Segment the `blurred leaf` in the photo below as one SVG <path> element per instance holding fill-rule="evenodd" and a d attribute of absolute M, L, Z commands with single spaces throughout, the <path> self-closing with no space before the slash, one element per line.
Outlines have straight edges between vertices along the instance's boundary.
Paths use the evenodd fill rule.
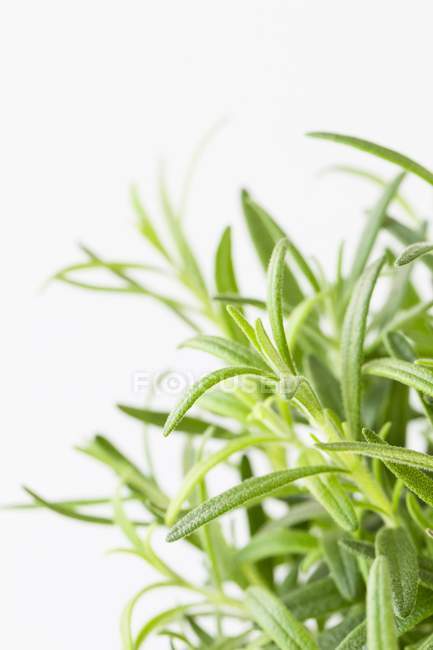
<path fill-rule="evenodd" d="M 310 137 L 332 141 L 350 146 L 388 161 L 399 166 L 407 171 L 416 175 L 433 185 L 433 173 L 418 163 L 404 155 L 393 150 L 374 143 L 370 141 L 347 135 L 327 132 L 311 132 L 306 134 Z"/>
<path fill-rule="evenodd" d="M 362 604 L 358 604 L 349 610 L 345 615 L 342 621 L 338 624 L 321 632 L 318 638 L 318 643 L 320 650 L 335 650 L 341 641 L 356 627 L 365 619 L 365 606 Z"/>
<path fill-rule="evenodd" d="M 403 172 L 390 182 L 386 186 L 379 200 L 371 212 L 360 237 L 358 245 L 356 250 L 349 281 L 349 289 L 351 289 L 364 270 L 383 223 L 388 208 L 397 193 L 405 175 Z"/>
<path fill-rule="evenodd" d="M 182 619 L 185 613 L 192 611 L 197 607 L 197 603 L 192 602 L 173 607 L 157 614 L 148 620 L 140 629 L 135 641 L 134 650 L 138 650 L 148 638 L 151 634 L 167 624 L 177 620 Z"/>
<path fill-rule="evenodd" d="M 133 186 L 131 189 L 131 202 L 138 219 L 137 226 L 139 231 L 155 249 L 169 261 L 171 261 L 170 256 L 162 242 L 147 212 L 144 207 L 139 195 L 137 188 Z"/>
<path fill-rule="evenodd" d="M 362 586 L 361 577 L 356 560 L 344 547 L 338 543 L 339 539 L 335 533 L 329 533 L 323 537 L 322 541 L 325 557 L 327 563 L 331 574 L 339 591 L 344 598 L 349 601 L 353 601 L 360 595 Z"/>
<path fill-rule="evenodd" d="M 131 627 L 132 621 L 132 616 L 136 605 L 144 595 L 154 590 L 161 588 L 171 587 L 176 585 L 176 582 L 164 581 L 149 584 L 138 592 L 133 598 L 129 600 L 122 613 L 120 624 L 121 632 L 122 650 L 135 650 L 135 646 Z"/>
<path fill-rule="evenodd" d="M 322 174 L 332 172 L 343 173 L 364 179 L 372 183 L 377 186 L 384 188 L 388 182 L 377 174 L 365 169 L 363 169 L 349 165 L 334 165 L 334 166 L 324 169 Z M 418 220 L 416 213 L 410 203 L 400 194 L 396 194 L 395 199 L 394 199 L 406 213 L 410 217 L 416 221 Z"/>
<path fill-rule="evenodd" d="M 250 413 L 251 408 L 241 401 L 238 396 L 218 389 L 212 389 L 202 396 L 198 402 L 198 406 L 208 411 L 213 414 L 228 418 L 232 418 L 240 422 L 246 422 L 247 419 Z M 215 433 L 214 437 L 219 437 Z"/>
<path fill-rule="evenodd" d="M 261 628 L 274 642 L 280 650 L 317 650 L 318 646 L 314 641 L 312 637 L 305 627 L 295 619 L 280 600 L 270 592 L 264 589 L 257 587 L 252 587 L 247 590 L 246 604 L 254 619 Z"/>
<path fill-rule="evenodd" d="M 285 330 L 288 347 L 291 352 L 295 347 L 301 334 L 304 333 L 305 325 L 313 310 L 324 297 L 324 293 L 317 293 L 313 296 L 305 299 L 293 308 L 293 309 L 286 320 Z"/>
<path fill-rule="evenodd" d="M 121 293 L 133 295 L 143 295 L 151 298 L 161 303 L 194 330 L 199 331 L 197 324 L 191 319 L 190 314 L 193 310 L 190 306 L 164 295 L 147 288 L 141 283 L 135 280 L 127 271 L 132 270 L 148 270 L 161 272 L 161 270 L 147 265 L 114 263 L 104 261 L 87 247 L 82 245 L 81 248 L 89 258 L 89 263 L 67 267 L 56 274 L 53 278 L 67 284 L 91 291 L 99 291 L 111 293 Z M 112 286 L 110 285 L 94 284 L 73 279 L 69 277 L 69 273 L 73 270 L 86 270 L 95 268 L 104 269 L 121 281 L 121 284 Z"/>
<path fill-rule="evenodd" d="M 243 209 L 249 233 L 264 270 L 267 271 L 273 250 L 279 240 L 286 237 L 285 233 L 263 208 L 253 201 L 247 192 L 243 191 L 241 197 Z M 289 304 L 295 305 L 303 299 L 303 293 L 296 279 L 287 266 L 284 270 L 283 286 L 288 299 Z"/>
<path fill-rule="evenodd" d="M 341 391 L 339 383 L 332 371 L 320 358 L 312 354 L 308 354 L 304 360 L 306 373 L 314 388 L 323 406 L 331 409 L 343 420 L 343 407 L 341 399 Z"/>
<path fill-rule="evenodd" d="M 270 557 L 298 554 L 304 555 L 318 548 L 317 539 L 312 535 L 306 532 L 296 530 L 292 530 L 276 529 L 278 530 L 265 531 L 257 533 L 242 549 L 237 552 L 236 559 L 239 563 L 253 562 Z"/>
<path fill-rule="evenodd" d="M 76 519 L 84 522 L 105 525 L 112 525 L 115 523 L 112 518 L 99 516 L 80 512 L 75 509 L 72 504 L 75 502 L 58 503 L 50 502 L 43 498 L 28 487 L 23 487 L 24 491 L 34 500 L 35 504 L 68 518 Z M 133 521 L 134 525 L 139 526 L 147 526 L 151 523 L 148 521 Z"/>
<path fill-rule="evenodd" d="M 341 595 L 336 587 L 334 580 L 330 576 L 307 583 L 292 590 L 283 598 L 284 602 L 296 618 L 303 621 L 312 618 L 318 618 L 343 610 L 350 605 Z"/>
<path fill-rule="evenodd" d="M 183 279 L 189 286 L 193 290 L 197 292 L 198 296 L 205 300 L 208 300 L 208 294 L 206 285 L 199 265 L 183 231 L 182 223 L 178 214 L 176 214 L 170 199 L 163 174 L 161 173 L 159 187 L 160 195 L 163 212 L 179 257 L 181 271 Z"/>
<path fill-rule="evenodd" d="M 221 302 L 226 304 L 230 304 L 244 306 L 250 306 L 255 307 L 262 310 L 266 310 L 266 302 L 257 298 L 245 296 L 238 295 L 230 293 L 221 293 L 213 296 L 213 300 Z"/>
<path fill-rule="evenodd" d="M 179 423 L 175 430 L 178 431 L 191 434 L 202 434 L 211 426 L 215 426 L 213 437 L 217 438 L 228 439 L 233 437 L 232 433 L 219 426 L 207 421 L 193 417 L 185 416 Z M 166 411 L 160 411 L 138 408 L 122 404 L 117 405 L 120 411 L 131 417 L 147 424 L 162 428 L 170 414 Z"/>
<path fill-rule="evenodd" d="M 420 498 L 428 504 L 433 507 L 433 480 L 421 470 L 411 466 L 390 462 L 384 462 L 385 466 L 413 492 Z M 371 430 L 363 429 L 363 435 L 369 444 L 389 444 L 384 441 Z M 390 446 L 391 450 L 394 447 Z"/>

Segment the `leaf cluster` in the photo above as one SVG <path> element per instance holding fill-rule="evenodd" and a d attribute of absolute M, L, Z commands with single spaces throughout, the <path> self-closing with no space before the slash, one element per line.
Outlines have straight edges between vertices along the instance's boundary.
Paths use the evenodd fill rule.
<path fill-rule="evenodd" d="M 333 170 L 354 175 L 378 187 L 377 201 L 367 212 L 353 258 L 345 260 L 341 244 L 335 270 L 320 270 L 260 204 L 246 191 L 241 192 L 241 206 L 249 236 L 268 280 L 265 296 L 239 290 L 230 227 L 225 228 L 216 246 L 212 282 L 207 280 L 184 228 L 182 210 L 176 208 L 163 181 L 160 186 L 162 211 L 171 240 L 166 242 L 134 189 L 132 196 L 139 232 L 161 260 L 161 266 L 105 260 L 85 247 L 86 260 L 66 267 L 55 275 L 57 280 L 88 289 L 132 294 L 157 300 L 193 330 L 182 346 L 214 357 L 218 367 L 191 387 L 170 412 L 133 405 L 118 405 L 124 414 L 145 424 L 145 436 L 181 436 L 183 447 L 183 480 L 172 498 L 165 493 L 148 452 L 146 465 L 135 463 L 101 434 L 79 450 L 108 467 L 117 480 L 114 497 L 52 502 L 27 489 L 33 505 L 88 523 L 119 526 L 128 545 L 118 550 L 134 554 L 153 567 L 159 578 L 131 598 L 120 619 L 123 650 L 150 647 L 152 634 L 165 636 L 168 647 L 225 650 L 279 649 L 284 650 L 433 649 L 433 352 L 432 300 L 423 298 L 425 278 L 431 283 L 433 245 L 426 238 L 427 226 L 401 191 L 408 173 L 432 185 L 433 173 L 407 156 L 365 140 L 337 134 L 313 133 L 313 137 L 352 146 L 401 168 L 387 181 L 364 169 L 339 167 Z M 143 621 L 134 621 L 136 605 L 159 589 L 185 593 L 180 602 Z M 188 544 L 206 568 L 207 580 L 196 584 L 176 562 L 176 545 Z M 166 275 L 188 292 L 190 302 L 156 292 L 152 283 L 136 279 L 137 273 Z M 235 484 L 210 496 L 208 475 L 225 467 L 234 475 Z M 100 286 L 86 279 L 95 270 L 103 271 L 110 280 Z M 162 559 L 161 549 L 167 542 L 173 550 L 171 564 Z M 127 507 L 132 500 L 144 514 L 131 518 Z M 152 543 L 153 534 L 165 529 L 166 542 Z M 157 446 L 170 454 L 170 438 Z M 417 450 L 410 448 L 414 431 L 418 437 Z M 108 515 L 97 514 L 101 504 L 110 510 Z M 424 276 L 414 274 L 415 266 L 423 267 Z"/>

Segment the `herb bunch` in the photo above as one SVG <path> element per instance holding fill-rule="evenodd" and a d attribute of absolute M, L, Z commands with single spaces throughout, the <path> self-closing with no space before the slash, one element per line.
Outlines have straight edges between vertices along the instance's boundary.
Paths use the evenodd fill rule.
<path fill-rule="evenodd" d="M 117 484 L 110 517 L 101 517 L 91 508 L 102 500 L 50 502 L 28 489 L 34 504 L 83 521 L 120 527 L 128 542 L 127 550 L 152 566 L 160 577 L 131 598 L 120 619 L 123 650 L 152 647 L 152 634 L 165 635 L 168 648 L 319 650 L 433 649 L 433 430 L 433 321 L 429 312 L 433 301 L 424 299 L 415 267 L 424 266 L 426 275 L 433 272 L 432 244 L 426 240 L 427 227 L 399 191 L 408 172 L 433 185 L 433 173 L 402 154 L 361 139 L 329 133 L 312 133 L 313 137 L 331 140 L 363 150 L 402 168 L 389 182 L 358 168 L 339 169 L 369 179 L 379 187 L 378 201 L 368 212 L 353 259 L 346 261 L 340 245 L 335 272 L 326 273 L 311 263 L 272 217 L 244 191 L 240 200 L 251 240 L 267 277 L 266 297 L 241 294 L 236 277 L 230 228 L 225 229 L 216 248 L 213 285 L 210 289 L 183 228 L 182 218 L 161 182 L 162 211 L 171 236 L 170 246 L 160 235 L 135 190 L 132 195 L 140 232 L 161 258 L 163 267 L 104 260 L 85 247 L 86 260 L 61 270 L 55 279 L 87 289 L 138 294 L 157 300 L 192 329 L 193 335 L 182 346 L 212 355 L 223 365 L 192 386 L 171 412 L 120 404 L 122 412 L 167 436 L 183 437 L 183 481 L 172 499 L 163 490 L 150 462 L 142 469 L 103 436 L 97 436 L 80 450 L 112 469 Z M 176 545 L 182 539 L 194 549 L 206 567 L 207 579 L 197 585 L 161 557 L 151 537 L 157 527 L 167 528 L 167 542 Z M 135 606 L 155 590 L 184 590 L 183 602 L 144 621 L 134 619 Z M 171 276 L 189 294 L 188 302 L 158 292 L 136 279 L 137 271 Z M 237 474 L 236 485 L 213 496 L 208 495 L 207 475 L 224 464 Z M 99 269 L 112 278 L 104 285 L 88 282 L 89 273 Z M 143 511 L 143 519 L 133 520 L 126 511 L 126 502 L 135 501 Z M 237 536 L 228 525 L 236 509 L 244 510 L 244 518 L 237 518 Z M 415 429 L 423 452 L 409 448 L 408 437 Z M 372 306 L 372 296 L 379 279 L 382 286 Z M 393 217 L 394 205 L 399 205 L 402 218 Z M 268 471 L 256 472 L 257 462 Z"/>

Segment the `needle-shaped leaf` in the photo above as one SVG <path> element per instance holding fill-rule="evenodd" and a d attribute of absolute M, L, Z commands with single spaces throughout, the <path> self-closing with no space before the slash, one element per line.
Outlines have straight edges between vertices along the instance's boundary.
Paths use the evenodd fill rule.
<path fill-rule="evenodd" d="M 244 365 L 262 369 L 269 372 L 270 368 L 264 361 L 262 357 L 254 350 L 241 343 L 217 336 L 198 335 L 180 344 L 179 348 L 191 348 L 203 351 L 221 359 L 227 363 L 235 365 Z"/>
<path fill-rule="evenodd" d="M 191 387 L 170 414 L 164 426 L 163 435 L 167 436 L 170 433 L 176 428 L 183 417 L 200 397 L 215 385 L 230 378 L 237 377 L 243 375 L 250 375 L 272 379 L 274 378 L 270 373 L 266 373 L 259 368 L 239 366 L 224 368 L 213 372 L 203 378 Z"/>
<path fill-rule="evenodd" d="M 238 327 L 256 350 L 260 351 L 260 346 L 259 346 L 254 328 L 250 323 L 245 317 L 242 312 L 238 307 L 231 305 L 227 305 L 226 309 L 228 313 Z"/>
<path fill-rule="evenodd" d="M 426 224 L 422 222 L 421 228 L 415 229 L 409 227 L 392 217 L 387 216 L 384 222 L 384 228 L 401 243 L 407 246 L 417 243 L 425 237 Z M 432 271 L 433 271 L 433 259 L 430 255 L 420 257 L 422 263 Z"/>
<path fill-rule="evenodd" d="M 361 368 L 368 310 L 373 291 L 386 257 L 382 257 L 366 268 L 356 284 L 344 319 L 341 346 L 341 380 L 343 401 L 350 432 L 354 438 L 359 437 L 361 430 Z"/>
<path fill-rule="evenodd" d="M 426 503 L 433 507 L 433 479 L 422 471 L 411 466 L 389 462 L 384 462 L 385 466 L 400 480 L 404 483 L 409 490 L 410 490 Z M 389 444 L 384 441 L 375 433 L 368 429 L 363 429 L 363 435 L 367 442 L 371 444 Z M 388 446 L 392 449 L 391 445 Z"/>
<path fill-rule="evenodd" d="M 387 209 L 397 193 L 405 175 L 403 172 L 390 182 L 385 188 L 377 203 L 371 212 L 360 237 L 359 243 L 355 252 L 354 262 L 352 268 L 350 276 L 349 287 L 351 288 L 363 271 L 368 260 L 385 218 Z"/>
<path fill-rule="evenodd" d="M 280 650 L 317 650 L 318 647 L 310 633 L 289 611 L 283 603 L 277 597 L 267 590 L 259 587 L 250 587 L 247 592 L 246 603 L 247 607 L 256 623 L 272 640 Z"/>
<path fill-rule="evenodd" d="M 427 169 L 427 168 L 401 153 L 370 141 L 348 135 L 326 132 L 311 132 L 306 134 L 310 137 L 332 141 L 353 147 L 388 161 L 399 166 L 407 171 L 416 175 L 433 185 L 433 173 Z"/>
<path fill-rule="evenodd" d="M 339 543 L 342 547 L 356 557 L 362 558 L 368 560 L 375 560 L 375 549 L 374 545 L 366 541 L 347 538 L 343 538 Z"/>
<path fill-rule="evenodd" d="M 234 434 L 219 426 L 211 422 L 200 419 L 195 417 L 185 416 L 179 423 L 175 430 L 190 434 L 203 434 L 210 426 L 214 427 L 213 437 L 216 438 L 228 439 L 232 438 Z M 118 403 L 117 407 L 123 413 L 146 424 L 152 425 L 158 427 L 163 428 L 166 421 L 169 415 L 168 411 L 163 411 L 139 408 Z"/>
<path fill-rule="evenodd" d="M 376 458 L 388 462 L 405 465 L 428 471 L 433 471 L 433 456 L 420 452 L 406 448 L 389 445 L 385 443 L 372 445 L 364 442 L 337 442 L 335 443 L 317 443 L 317 447 L 323 450 L 330 452 L 341 453 L 350 452 L 363 455 L 367 457 Z"/>
<path fill-rule="evenodd" d="M 227 227 L 223 232 L 217 248 L 215 264 L 215 283 L 218 293 L 227 293 L 238 294 L 238 286 L 234 269 L 232 256 L 231 235 L 231 228 Z"/>
<path fill-rule="evenodd" d="M 367 595 L 367 642 L 369 650 L 398 650 L 397 632 L 392 608 L 391 591 L 391 583 L 389 563 L 385 556 L 379 555 L 374 561 L 369 573 Z"/>
<path fill-rule="evenodd" d="M 284 328 L 283 311 L 283 284 L 285 264 L 285 256 L 287 252 L 287 240 L 281 239 L 274 248 L 269 264 L 268 273 L 268 296 L 267 301 L 269 317 L 274 340 L 277 348 L 282 358 L 293 373 L 294 371 L 293 364 L 290 351 L 287 342 Z"/>
<path fill-rule="evenodd" d="M 427 368 L 402 360 L 390 358 L 379 358 L 366 363 L 362 368 L 363 374 L 378 376 L 397 381 L 414 389 L 430 397 L 433 397 L 433 372 Z"/>
<path fill-rule="evenodd" d="M 203 525 L 224 514 L 259 498 L 266 498 L 296 480 L 317 474 L 336 471 L 342 471 L 334 467 L 323 465 L 314 467 L 298 468 L 274 472 L 263 476 L 251 478 L 208 500 L 181 518 L 170 531 L 167 537 L 167 541 L 172 542 L 186 536 Z"/>
<path fill-rule="evenodd" d="M 290 363 L 288 364 L 285 358 L 281 356 L 279 352 L 274 346 L 266 331 L 264 326 L 261 320 L 257 318 L 255 328 L 255 334 L 261 352 L 269 365 L 277 375 L 281 374 L 286 375 L 290 373 L 294 373 L 294 363 L 290 356 L 288 352 L 288 358 L 290 359 Z"/>
<path fill-rule="evenodd" d="M 240 436 L 226 445 L 218 451 L 204 458 L 197 463 L 195 463 L 186 476 L 180 488 L 175 497 L 171 500 L 166 513 L 166 525 L 172 526 L 182 508 L 184 502 L 207 473 L 214 467 L 227 459 L 234 454 L 249 447 L 258 446 L 278 442 L 273 434 L 253 436 L 251 435 Z"/>
<path fill-rule="evenodd" d="M 410 613 L 415 605 L 417 593 L 418 581 L 418 563 L 416 549 L 407 531 L 403 527 L 391 528 L 384 527 L 378 533 L 375 541 L 376 555 L 381 555 L 387 558 L 391 581 L 392 596 L 394 609 L 396 615 L 401 618 L 407 617 Z"/>
<path fill-rule="evenodd" d="M 433 251 L 433 244 L 430 242 L 423 241 L 425 242 L 419 242 L 412 244 L 402 251 L 395 261 L 395 266 L 403 266 L 411 263 L 424 255 Z"/>

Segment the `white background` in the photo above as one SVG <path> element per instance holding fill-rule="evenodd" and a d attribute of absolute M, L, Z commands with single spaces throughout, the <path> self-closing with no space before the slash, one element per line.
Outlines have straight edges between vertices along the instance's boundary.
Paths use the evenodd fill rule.
<path fill-rule="evenodd" d="M 392 175 L 393 168 L 333 145 L 303 138 L 307 129 L 336 130 L 366 137 L 401 150 L 433 168 L 432 127 L 432 3 L 428 1 L 348 1 L 162 0 L 61 2 L 6 0 L 0 9 L 1 115 L 0 121 L 1 299 L 1 502 L 20 500 L 22 482 L 51 498 L 110 494 L 114 484 L 110 475 L 71 448 L 99 430 L 138 457 L 141 452 L 139 428 L 115 411 L 115 401 L 140 402 L 132 389 L 132 372 L 201 363 L 174 349 L 188 331 L 144 299 L 86 294 L 55 283 L 40 291 L 46 279 L 61 266 L 80 258 L 75 243 L 81 240 L 108 257 L 150 260 L 146 246 L 135 232 L 128 194 L 129 183 L 137 181 L 153 214 L 158 215 L 154 189 L 158 161 L 167 160 L 171 187 L 176 196 L 190 155 L 203 133 L 223 116 L 229 122 L 207 151 L 195 180 L 188 218 L 189 232 L 208 272 L 217 237 L 226 223 L 234 223 L 236 256 L 243 286 L 251 294 L 261 295 L 260 276 L 247 244 L 239 208 L 238 190 L 245 185 L 269 208 L 303 248 L 330 264 L 339 238 L 353 241 L 374 193 L 360 181 L 333 177 L 318 180 L 316 172 L 330 163 L 352 161 Z M 119 649 L 118 618 L 125 600 L 150 579 L 151 573 L 134 559 L 104 555 L 104 551 L 122 543 L 116 531 L 70 522 L 48 513 L 1 513 L 0 560 L 0 646 L 13 650 L 33 647 L 46 650 Z M 157 442 L 157 456 L 166 489 L 173 493 L 178 477 L 177 445 L 170 440 Z M 409 181 L 405 189 L 431 214 L 431 197 L 419 181 Z M 152 640 L 147 648 L 166 648 L 166 641 Z M 170 547 L 172 557 L 182 558 L 180 547 Z"/>

